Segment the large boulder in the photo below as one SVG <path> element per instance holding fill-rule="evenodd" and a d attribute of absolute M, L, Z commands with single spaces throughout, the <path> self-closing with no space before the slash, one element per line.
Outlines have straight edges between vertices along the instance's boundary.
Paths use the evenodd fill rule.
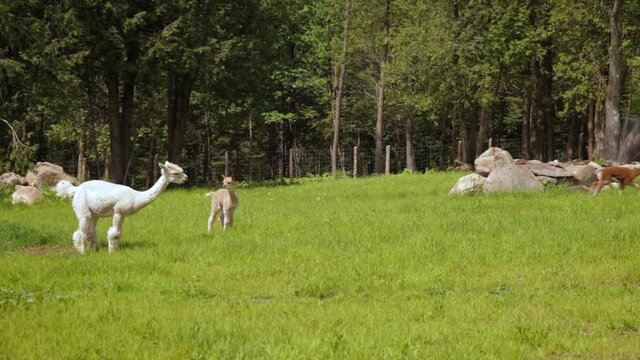
<path fill-rule="evenodd" d="M 12 205 L 23 204 L 32 205 L 35 203 L 44 199 L 43 193 L 38 189 L 32 186 L 28 186 L 16 185 L 15 191 L 12 195 Z"/>
<path fill-rule="evenodd" d="M 483 191 L 486 193 L 502 192 L 517 191 L 542 190 L 543 186 L 536 178 L 532 171 L 525 165 L 517 165 L 501 160 L 496 162 L 496 167 L 488 176 L 483 186 Z"/>
<path fill-rule="evenodd" d="M 66 174 L 61 166 L 47 162 L 38 162 L 32 171 L 28 172 L 26 176 L 29 185 L 33 186 L 39 189 L 45 189 L 43 188 L 54 186 L 62 180 L 66 180 L 76 185 L 78 182 L 76 178 L 68 174 Z"/>
<path fill-rule="evenodd" d="M 460 194 L 479 191 L 481 190 L 486 178 L 480 175 L 474 173 L 461 177 L 450 191 L 448 195 Z"/>
<path fill-rule="evenodd" d="M 497 147 L 491 147 L 479 156 L 474 162 L 475 168 L 477 173 L 482 176 L 486 176 L 490 174 L 496 167 L 496 162 L 501 161 L 506 164 L 507 163 L 512 163 L 513 159 L 509 152 L 506 151 Z"/>
<path fill-rule="evenodd" d="M 540 176 L 550 177 L 557 178 L 568 178 L 572 177 L 572 173 L 566 169 L 556 166 L 549 164 L 547 164 L 537 160 L 531 160 L 526 162 L 526 165 L 535 175 Z"/>
<path fill-rule="evenodd" d="M 27 183 L 25 178 L 19 175 L 12 172 L 11 172 L 0 175 L 0 187 L 8 187 L 16 185 L 23 185 Z"/>
<path fill-rule="evenodd" d="M 570 172 L 574 181 L 575 185 L 583 185 L 590 186 L 594 182 L 598 180 L 596 176 L 596 170 L 593 166 L 587 165 L 568 165 L 565 169 Z"/>

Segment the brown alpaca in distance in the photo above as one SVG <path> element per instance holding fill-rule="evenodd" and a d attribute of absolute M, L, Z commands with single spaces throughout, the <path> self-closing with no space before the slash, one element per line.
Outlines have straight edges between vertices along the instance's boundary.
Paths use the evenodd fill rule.
<path fill-rule="evenodd" d="M 206 193 L 205 196 L 211 196 L 212 200 L 211 207 L 211 214 L 208 220 L 208 232 L 210 233 L 216 217 L 220 214 L 220 220 L 222 225 L 225 230 L 233 224 L 233 217 L 235 209 L 239 203 L 238 197 L 234 190 L 233 186 L 234 182 L 231 176 L 222 175 L 222 182 L 223 188 L 213 192 Z"/>
<path fill-rule="evenodd" d="M 599 181 L 592 184 L 597 184 L 593 192 L 593 196 L 596 196 L 603 186 L 610 182 L 612 179 L 616 179 L 619 183 L 620 188 L 619 189 L 620 195 L 624 190 L 625 185 L 631 185 L 640 188 L 640 184 L 635 183 L 634 180 L 636 177 L 640 175 L 640 167 L 635 168 L 631 168 L 619 166 L 610 166 L 602 169 L 600 173 Z"/>

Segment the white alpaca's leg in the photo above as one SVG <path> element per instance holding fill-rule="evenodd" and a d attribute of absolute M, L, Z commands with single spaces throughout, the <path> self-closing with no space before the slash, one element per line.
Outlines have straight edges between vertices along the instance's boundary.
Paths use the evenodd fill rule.
<path fill-rule="evenodd" d="M 92 243 L 91 238 L 92 231 L 95 232 L 95 221 L 91 217 L 85 216 L 81 216 L 79 219 L 79 225 L 78 230 L 73 233 L 73 239 L 74 247 L 81 253 L 85 253 L 85 242 L 88 241 Z"/>
<path fill-rule="evenodd" d="M 87 226 L 87 234 L 86 232 L 88 242 L 92 246 L 95 251 L 99 250 L 99 244 L 97 236 L 96 227 L 98 218 L 91 218 L 88 223 Z"/>
<path fill-rule="evenodd" d="M 83 253 L 85 252 L 84 245 L 85 240 L 86 236 L 79 230 L 76 230 L 73 234 L 73 241 L 74 247 L 78 252 Z"/>
<path fill-rule="evenodd" d="M 125 217 L 118 213 L 115 213 L 113 217 L 113 222 L 107 233 L 108 240 L 109 252 L 112 253 L 117 249 L 121 234 L 121 227 Z"/>

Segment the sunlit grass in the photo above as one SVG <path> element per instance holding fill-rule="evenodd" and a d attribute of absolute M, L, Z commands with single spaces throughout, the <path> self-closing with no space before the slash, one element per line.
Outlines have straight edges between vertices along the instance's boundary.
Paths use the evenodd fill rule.
<path fill-rule="evenodd" d="M 561 187 L 543 192 L 452 197 L 446 196 L 459 173 L 424 174 L 310 182 L 291 186 L 239 189 L 240 203 L 233 229 L 223 233 L 217 223 L 212 236 L 205 234 L 210 204 L 202 189 L 173 189 L 124 223 L 122 248 L 109 256 L 105 241 L 109 220 L 101 220 L 98 230 L 104 249 L 81 256 L 72 251 L 71 236 L 77 224 L 68 201 L 50 199 L 33 207 L 12 207 L 5 201 L 0 204 L 0 358 L 318 358 L 470 358 L 640 358 L 640 246 L 639 241 L 640 197 L 634 193 L 602 192 L 597 198 Z"/>

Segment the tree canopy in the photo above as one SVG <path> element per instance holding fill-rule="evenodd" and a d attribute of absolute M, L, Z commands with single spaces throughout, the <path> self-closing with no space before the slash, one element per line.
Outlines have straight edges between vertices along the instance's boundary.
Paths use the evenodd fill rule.
<path fill-rule="evenodd" d="M 398 163 L 413 170 L 469 163 L 489 144 L 504 146 L 520 158 L 544 160 L 600 159 L 627 162 L 640 159 L 640 3 L 630 1 L 560 0 L 431 0 L 246 0 L 102 1 L 82 0 L 40 1 L 6 0 L 0 3 L 0 119 L 0 165 L 0 170 L 23 172 L 36 161 L 53 161 L 77 168 L 86 164 L 90 177 L 105 177 L 117 182 L 140 185 L 154 181 L 157 159 L 176 161 L 187 170 L 192 184 L 209 183 L 220 170 L 220 157 L 227 151 L 233 158 L 232 174 L 242 179 L 262 179 L 283 176 L 288 155 L 315 152 L 334 165 L 319 170 L 338 172 L 354 145 L 373 156 L 368 171 L 381 172 L 382 145 L 393 145 Z"/>

